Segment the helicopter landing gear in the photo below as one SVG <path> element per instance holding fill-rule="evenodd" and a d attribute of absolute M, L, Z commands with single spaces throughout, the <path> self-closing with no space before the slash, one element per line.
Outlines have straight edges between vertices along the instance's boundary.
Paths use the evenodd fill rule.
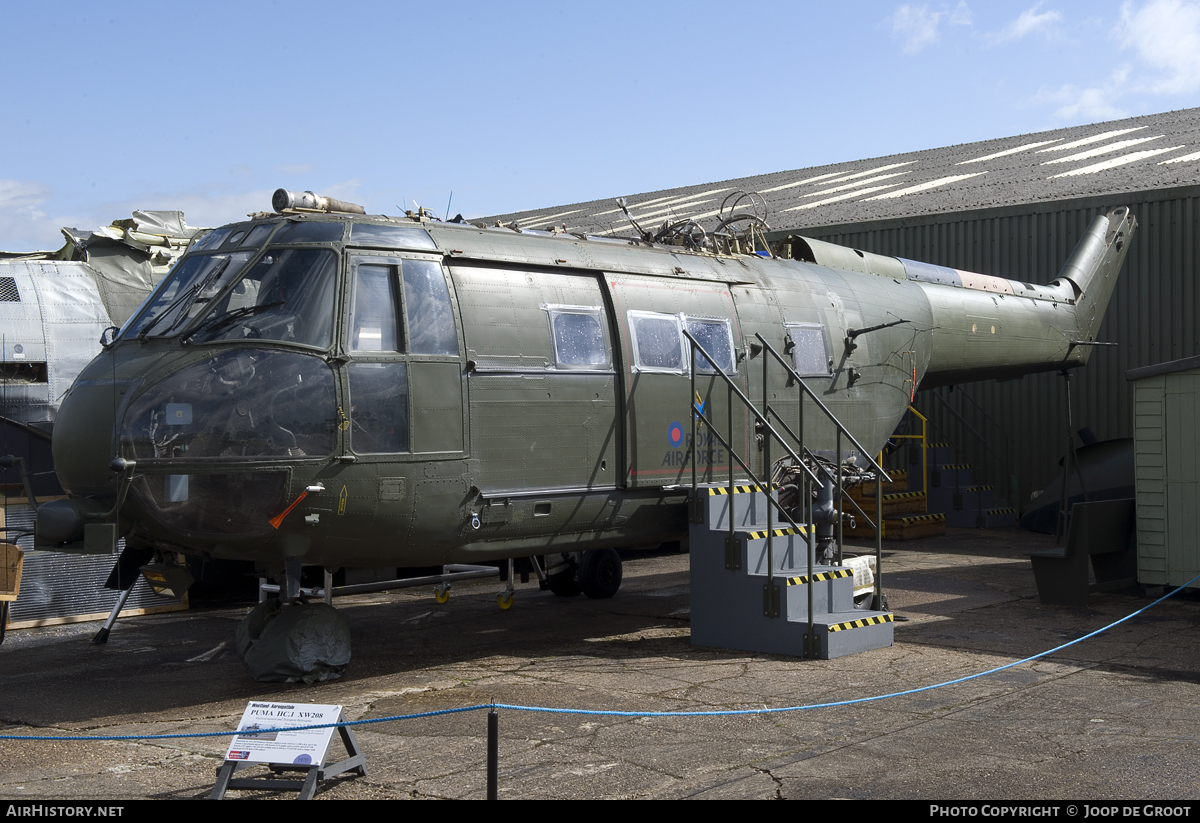
<path fill-rule="evenodd" d="M 605 599 L 614 596 L 620 588 L 622 577 L 622 560 L 615 549 L 605 548 L 570 554 L 565 553 L 547 557 L 547 585 L 554 594 L 562 596 L 574 596 L 582 593 L 590 599 Z"/>
<path fill-rule="evenodd" d="M 613 597 L 619 589 L 622 581 L 622 561 L 616 550 L 611 548 L 586 551 L 578 574 L 580 587 L 585 596 L 592 599 L 605 599 Z"/>

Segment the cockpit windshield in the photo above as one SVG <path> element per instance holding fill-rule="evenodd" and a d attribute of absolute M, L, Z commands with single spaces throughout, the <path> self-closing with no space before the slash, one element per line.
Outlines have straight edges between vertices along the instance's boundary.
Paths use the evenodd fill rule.
<path fill-rule="evenodd" d="M 238 273 L 253 256 L 254 251 L 240 251 L 231 253 L 191 255 L 179 263 L 125 332 L 126 337 L 170 336 L 203 310 L 208 304 Z"/>
<path fill-rule="evenodd" d="M 204 320 L 189 336 L 195 342 L 254 339 L 283 341 L 321 348 L 329 346 L 332 339 L 334 293 L 337 257 L 331 250 L 311 248 L 271 248 L 215 303 Z"/>

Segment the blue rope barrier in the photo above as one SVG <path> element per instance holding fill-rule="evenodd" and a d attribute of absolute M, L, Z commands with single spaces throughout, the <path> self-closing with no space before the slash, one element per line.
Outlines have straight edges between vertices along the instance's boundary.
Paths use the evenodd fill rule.
<path fill-rule="evenodd" d="M 542 707 L 516 704 L 492 703 L 402 715 L 303 726 L 257 729 L 254 734 L 355 726 L 439 716 L 485 710 L 501 709 L 537 713 L 624 717 L 705 717 L 762 715 L 855 705 L 906 696 L 954 685 L 983 677 L 1043 658 L 1097 636 L 1128 621 L 1159 604 L 1200 580 L 1198 574 L 1192 580 L 1128 615 L 1080 637 L 1040 653 L 984 671 L 943 682 L 886 694 L 830 702 L 771 708 L 694 711 L 629 711 Z M 68 736 L 0 735 L 0 740 L 85 741 L 159 740 L 189 738 L 231 737 L 236 731 L 148 735 Z"/>

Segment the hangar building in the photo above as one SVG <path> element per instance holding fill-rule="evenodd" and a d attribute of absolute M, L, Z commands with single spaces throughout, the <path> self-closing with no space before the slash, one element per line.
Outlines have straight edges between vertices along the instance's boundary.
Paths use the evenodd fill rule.
<path fill-rule="evenodd" d="M 632 214 L 643 227 L 658 227 L 665 220 L 693 218 L 706 228 L 715 227 L 724 197 L 740 191 L 755 191 L 765 199 L 772 240 L 794 233 L 863 250 L 1031 282 L 1050 282 L 1093 217 L 1121 204 L 1130 207 L 1140 224 L 1098 338 L 1118 345 L 1094 349 L 1089 364 L 1070 378 L 1075 428 L 1089 427 L 1100 440 L 1133 436 L 1132 392 L 1125 371 L 1200 354 L 1200 292 L 1196 280 L 1200 251 L 1200 108 L 888 156 L 626 196 Z M 975 482 L 987 482 L 1024 510 L 1032 494 L 1058 476 L 1065 442 L 1064 380 L 1051 372 L 1004 383 L 988 382 L 917 393 L 915 406 L 932 419 L 934 439 L 949 440 L 964 460 L 977 468 Z M 533 229 L 552 227 L 606 236 L 634 235 L 612 198 L 486 218 Z"/>

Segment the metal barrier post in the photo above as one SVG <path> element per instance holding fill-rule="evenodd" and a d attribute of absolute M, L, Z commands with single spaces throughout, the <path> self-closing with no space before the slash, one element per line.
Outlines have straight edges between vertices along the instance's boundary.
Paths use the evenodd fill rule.
<path fill-rule="evenodd" d="M 498 800 L 498 714 L 494 708 L 488 712 L 487 729 L 487 800 Z"/>

